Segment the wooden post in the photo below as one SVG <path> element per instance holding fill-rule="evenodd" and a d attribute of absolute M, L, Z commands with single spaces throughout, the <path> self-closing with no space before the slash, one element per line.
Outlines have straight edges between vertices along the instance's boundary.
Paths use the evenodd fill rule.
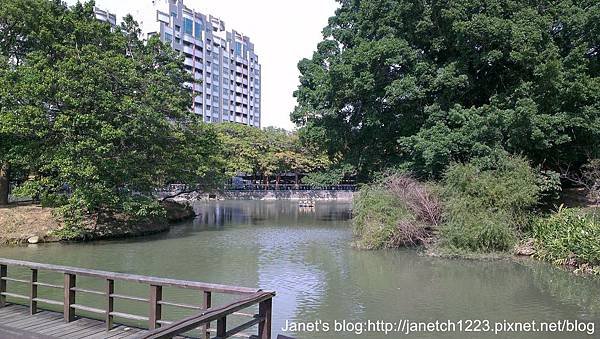
<path fill-rule="evenodd" d="M 216 336 L 219 338 L 225 338 L 226 330 L 226 316 L 223 317 L 217 320 L 217 329 Z"/>
<path fill-rule="evenodd" d="M 75 310 L 70 306 L 75 304 L 75 291 L 71 290 L 76 287 L 76 275 L 67 273 L 64 273 L 64 308 L 63 313 L 65 322 L 71 322 L 75 320 Z"/>
<path fill-rule="evenodd" d="M 149 297 L 150 302 L 149 325 L 149 329 L 155 329 L 160 326 L 157 321 L 161 319 L 161 304 L 158 302 L 162 300 L 162 286 L 152 285 L 150 287 L 150 299 Z"/>
<path fill-rule="evenodd" d="M 37 313 L 37 301 L 35 300 L 37 297 L 37 284 L 36 284 L 38 280 L 38 270 L 36 269 L 31 269 L 30 291 L 30 315 L 33 315 Z"/>
<path fill-rule="evenodd" d="M 6 302 L 6 296 L 1 293 L 3 293 L 7 291 L 6 286 L 6 280 L 2 279 L 3 278 L 7 277 L 7 266 L 5 265 L 0 265 L 0 308 L 5 306 Z"/>
<path fill-rule="evenodd" d="M 258 339 L 271 339 L 271 328 L 272 306 L 272 298 L 264 301 L 259 304 L 259 317 L 264 318 L 264 320 L 259 323 L 258 332 Z"/>
<path fill-rule="evenodd" d="M 210 291 L 204 291 L 203 294 L 203 304 L 202 306 L 204 310 L 211 308 L 212 302 L 212 296 Z M 208 323 L 202 326 L 202 338 L 205 339 L 210 339 L 210 334 L 209 330 L 210 326 L 210 323 Z"/>
<path fill-rule="evenodd" d="M 113 326 L 113 317 L 111 314 L 114 310 L 114 299 L 111 294 L 114 294 L 114 280 L 110 279 L 107 279 L 106 283 L 106 294 L 107 302 L 105 319 L 107 331 L 111 330 Z"/>

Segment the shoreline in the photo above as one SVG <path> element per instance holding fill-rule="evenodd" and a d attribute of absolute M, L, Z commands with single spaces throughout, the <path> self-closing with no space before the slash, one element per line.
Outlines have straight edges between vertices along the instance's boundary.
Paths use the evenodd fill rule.
<path fill-rule="evenodd" d="M 38 205 L 16 203 L 0 209 L 0 246 L 16 246 L 28 244 L 68 242 L 87 242 L 99 240 L 122 239 L 145 236 L 169 231 L 172 224 L 195 218 L 196 214 L 188 204 L 171 201 L 161 202 L 166 211 L 166 217 L 157 219 L 132 222 L 125 219 L 121 220 L 114 219 L 92 227 L 84 226 L 85 233 L 80 236 L 72 239 L 60 235 L 61 231 L 66 230 L 64 222 L 56 214 L 54 208 L 45 208 Z"/>

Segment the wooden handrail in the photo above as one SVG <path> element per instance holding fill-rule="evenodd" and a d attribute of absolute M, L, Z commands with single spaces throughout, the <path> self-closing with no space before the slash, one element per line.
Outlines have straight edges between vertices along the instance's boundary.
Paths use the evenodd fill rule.
<path fill-rule="evenodd" d="M 166 326 L 156 329 L 141 338 L 148 339 L 170 338 L 177 335 L 187 332 L 208 323 L 221 320 L 234 313 L 251 306 L 269 301 L 275 296 L 275 292 L 261 291 L 246 297 L 235 301 L 225 306 L 210 308 L 200 313 L 183 319 Z M 242 330 L 246 328 L 246 324 L 242 324 L 232 331 L 216 330 L 224 333 L 217 333 L 217 338 L 225 338 L 230 337 Z M 247 323 L 253 325 L 267 321 L 266 316 L 260 314 L 255 318 Z"/>
<path fill-rule="evenodd" d="M 202 337 L 209 337 L 211 321 L 217 321 L 217 338 L 227 338 L 243 330 L 258 324 L 259 339 L 270 339 L 271 313 L 271 302 L 275 293 L 250 288 L 147 276 L 104 271 L 0 258 L 0 308 L 6 305 L 6 297 L 29 300 L 30 314 L 36 314 L 39 303 L 62 305 L 65 322 L 75 321 L 75 310 L 81 310 L 103 315 L 105 319 L 107 330 L 113 328 L 113 318 L 115 317 L 148 322 L 148 328 L 161 337 L 166 333 L 168 337 L 177 333 L 181 333 L 200 327 Z M 170 287 L 203 291 L 202 306 L 171 302 L 163 299 L 162 292 L 163 287 Z M 129 296 L 115 293 L 115 284 L 116 280 L 144 284 L 149 287 L 149 297 L 145 298 Z M 199 310 L 204 312 L 177 322 L 162 321 L 162 305 L 166 306 Z M 114 299 L 121 299 L 147 303 L 149 307 L 147 316 L 138 315 L 115 311 Z M 226 331 L 226 316 L 239 315 L 238 311 L 259 304 L 259 314 L 250 316 L 251 320 L 231 330 Z M 76 297 L 78 293 L 91 294 L 104 297 L 106 301 L 102 308 L 76 303 Z M 82 276 L 105 280 L 105 291 L 77 287 L 77 279 Z M 243 298 L 223 307 L 212 307 L 212 293 L 239 295 Z M 46 283 L 38 281 L 38 270 L 63 274 L 63 286 Z M 60 288 L 65 292 L 62 301 L 40 298 L 38 287 Z M 9 278 L 6 271 L 9 266 L 23 267 L 30 270 L 30 280 Z M 29 285 L 29 295 L 23 295 L 7 292 L 7 282 L 25 283 Z"/>
<path fill-rule="evenodd" d="M 24 267 L 28 268 L 54 272 L 107 279 L 136 282 L 141 284 L 156 285 L 166 287 L 175 287 L 207 291 L 218 293 L 235 294 L 244 295 L 256 293 L 258 289 L 226 285 L 205 283 L 201 282 L 163 278 L 139 275 L 78 268 L 58 265 L 37 263 L 17 260 L 0 258 L 0 265 Z"/>

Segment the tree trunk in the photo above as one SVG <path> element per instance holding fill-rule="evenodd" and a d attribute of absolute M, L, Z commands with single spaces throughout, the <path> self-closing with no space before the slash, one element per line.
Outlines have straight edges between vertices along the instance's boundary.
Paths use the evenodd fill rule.
<path fill-rule="evenodd" d="M 8 205 L 9 185 L 10 171 L 10 167 L 9 163 L 5 162 L 1 164 L 0 169 L 0 206 L 4 206 Z"/>

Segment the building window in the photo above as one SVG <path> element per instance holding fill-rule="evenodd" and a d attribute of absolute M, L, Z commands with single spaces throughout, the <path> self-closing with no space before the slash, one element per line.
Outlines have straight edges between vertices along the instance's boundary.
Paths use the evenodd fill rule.
<path fill-rule="evenodd" d="M 192 35 L 193 29 L 193 21 L 190 19 L 186 18 L 185 17 L 183 21 L 184 29 L 184 33 L 187 34 Z"/>
<path fill-rule="evenodd" d="M 236 42 L 235 49 L 235 54 L 237 55 L 241 55 L 242 49 L 242 44 L 240 42 Z"/>
<path fill-rule="evenodd" d="M 196 23 L 195 21 L 194 34 L 195 38 L 198 39 L 202 39 L 202 33 L 203 27 L 202 22 L 198 21 Z"/>
<path fill-rule="evenodd" d="M 172 44 L 173 36 L 170 34 L 165 32 L 165 38 L 164 36 L 165 42 L 166 42 L 170 44 L 171 42 Z"/>

